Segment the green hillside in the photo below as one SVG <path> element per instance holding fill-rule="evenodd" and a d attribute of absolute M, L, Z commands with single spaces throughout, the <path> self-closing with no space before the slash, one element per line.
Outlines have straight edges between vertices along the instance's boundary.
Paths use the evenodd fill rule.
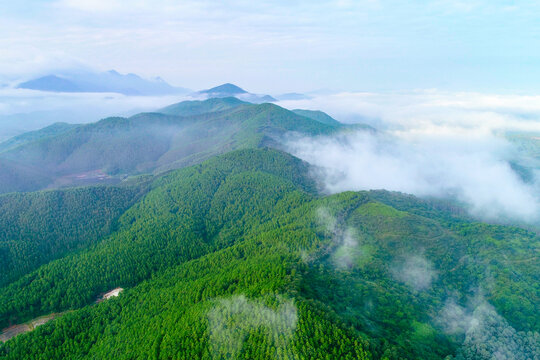
<path fill-rule="evenodd" d="M 538 235 L 518 228 L 483 224 L 472 221 L 450 204 L 424 201 L 404 194 L 384 192 L 348 192 L 325 197 L 318 193 L 308 165 L 286 153 L 269 149 L 243 149 L 218 156 L 201 163 L 156 177 L 147 193 L 119 217 L 112 233 L 46 264 L 0 289 L 0 325 L 5 326 L 54 312 L 73 310 L 31 332 L 17 336 L 0 346 L 0 357 L 10 359 L 116 358 L 195 359 L 443 359 L 449 356 L 470 359 L 490 359 L 494 354 L 521 359 L 540 357 L 540 340 Z M 278 123 L 271 114 L 281 109 L 271 104 L 263 109 L 251 105 L 243 123 L 246 128 L 270 124 L 275 129 L 286 129 L 290 122 L 285 116 Z M 98 295 L 118 286 L 125 289 L 117 298 L 94 304 Z M 299 127 L 314 132 L 321 130 L 305 119 Z"/>
<path fill-rule="evenodd" d="M 63 123 L 56 123 L 42 129 L 34 131 L 27 132 L 0 143 L 0 153 L 31 142 L 42 139 L 59 135 L 77 126 L 78 125 Z"/>
<path fill-rule="evenodd" d="M 300 109 L 296 109 L 291 111 L 299 115 L 307 117 L 325 124 L 337 126 L 338 125 L 340 125 L 340 123 L 327 114 L 321 111 L 305 110 Z"/>
<path fill-rule="evenodd" d="M 20 163 L 13 159 L 4 159 L 0 157 L 0 193 L 5 193 L 24 190 L 41 189 L 45 188 L 54 181 L 53 175 L 43 171 L 40 167 L 29 164 Z"/>
<path fill-rule="evenodd" d="M 308 135 L 327 134 L 337 130 L 340 126 L 324 124 L 272 104 L 257 105 L 239 102 L 230 98 L 222 99 L 212 99 L 202 102 L 187 102 L 174 105 L 174 111 L 165 111 L 175 114 L 151 113 L 142 113 L 129 118 L 107 118 L 96 123 L 78 126 L 60 133 L 55 136 L 39 137 L 34 141 L 27 142 L 0 154 L 0 169 L 6 168 L 6 174 L 0 175 L 0 192 L 39 190 L 48 187 L 54 188 L 99 183 L 115 183 L 127 175 L 153 172 L 157 173 L 198 163 L 215 155 L 242 148 L 256 148 L 266 146 L 279 147 L 281 137 L 287 132 L 292 131 Z"/>
<path fill-rule="evenodd" d="M 0 196 L 0 248 L 0 286 L 5 284 L 35 269 L 40 265 L 97 241 L 113 231 L 115 219 L 137 200 L 144 188 L 142 184 L 119 187 L 93 187 L 54 191 L 46 191 L 26 194 L 14 193 Z"/>
<path fill-rule="evenodd" d="M 249 104 L 234 97 L 228 97 L 226 98 L 214 98 L 202 101 L 197 100 L 191 101 L 184 101 L 176 104 L 170 105 L 157 111 L 157 112 L 170 115 L 188 116 L 193 115 L 201 115 L 199 114 L 222 111 L 234 108 L 238 106 L 247 104 Z"/>

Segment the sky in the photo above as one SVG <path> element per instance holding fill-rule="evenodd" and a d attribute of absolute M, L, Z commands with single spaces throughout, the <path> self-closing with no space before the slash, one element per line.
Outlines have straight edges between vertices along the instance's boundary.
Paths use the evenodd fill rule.
<path fill-rule="evenodd" d="M 89 68 L 101 71 L 115 69 L 123 73 L 135 73 L 148 78 L 159 76 L 174 85 L 197 89 L 206 88 L 225 82 L 232 82 L 257 93 L 304 92 L 322 89 L 338 91 L 390 91 L 410 89 L 433 89 L 522 94 L 540 93 L 540 3 L 535 1 L 467 0 L 406 1 L 388 0 L 357 0 L 315 1 L 307 0 L 265 1 L 233 0 L 229 1 L 195 0 L 177 1 L 163 0 L 22 0 L 0 1 L 0 83 L 67 69 Z"/>

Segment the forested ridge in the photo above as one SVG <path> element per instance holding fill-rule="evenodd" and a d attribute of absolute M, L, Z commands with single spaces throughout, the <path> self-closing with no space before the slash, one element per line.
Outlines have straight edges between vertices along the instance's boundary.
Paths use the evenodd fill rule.
<path fill-rule="evenodd" d="M 503 358 L 529 359 L 540 356 L 538 345 L 540 337 L 538 235 L 520 228 L 477 223 L 447 204 L 420 200 L 408 195 L 381 191 L 343 193 L 329 196 L 320 194 L 307 164 L 286 153 L 269 149 L 244 149 L 214 157 L 201 164 L 165 173 L 143 187 L 139 181 L 128 187 L 79 188 L 61 193 L 52 192 L 6 195 L 22 197 L 17 203 L 54 201 L 63 196 L 74 196 L 73 209 L 88 196 L 100 197 L 110 192 L 117 206 L 101 213 L 85 231 L 74 225 L 76 235 L 92 234 L 74 242 L 75 250 L 42 261 L 43 265 L 0 287 L 0 323 L 2 327 L 53 312 L 74 310 L 28 333 L 17 336 L 0 346 L 0 357 L 10 359 L 118 358 L 299 359 L 490 359 L 497 353 Z M 118 286 L 126 289 L 117 297 L 95 305 L 98 295 Z M 19 227 L 15 215 L 1 220 Z M 28 217 L 37 216 L 18 211 Z"/>
<path fill-rule="evenodd" d="M 32 191 L 48 188 L 84 185 L 88 183 L 118 182 L 126 176 L 150 173 L 158 173 L 199 163 L 214 156 L 238 149 L 268 147 L 280 147 L 282 135 L 291 131 L 306 135 L 330 134 L 347 126 L 337 122 L 319 121 L 315 118 L 306 117 L 273 104 L 251 104 L 232 98 L 224 98 L 201 101 L 185 101 L 154 112 L 142 113 L 129 117 L 112 117 L 88 124 L 63 126 L 59 125 L 53 126 L 19 136 L 0 145 L 0 193 L 19 191 Z M 95 173 L 102 175 L 96 178 Z"/>

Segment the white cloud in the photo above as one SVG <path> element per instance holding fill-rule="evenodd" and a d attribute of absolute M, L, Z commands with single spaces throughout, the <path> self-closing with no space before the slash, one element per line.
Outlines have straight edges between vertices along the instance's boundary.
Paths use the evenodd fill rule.
<path fill-rule="evenodd" d="M 395 279 L 406 284 L 416 291 L 426 290 L 430 288 L 432 282 L 436 276 L 436 272 L 431 262 L 428 261 L 424 256 L 416 255 L 409 255 L 404 257 L 401 259 L 397 259 L 393 264 L 390 270 Z"/>
<path fill-rule="evenodd" d="M 94 122 L 109 116 L 126 116 L 145 111 L 153 111 L 161 107 L 184 100 L 183 96 L 127 96 L 115 93 L 55 93 L 5 87 L 0 88 L 0 141 L 27 131 L 35 130 L 57 122 L 80 123 Z"/>
<path fill-rule="evenodd" d="M 303 108 L 320 109 L 334 116 L 339 120 L 345 122 L 369 122 L 394 130 L 402 129 L 420 131 L 428 127 L 435 127 L 455 129 L 481 129 L 490 131 L 497 130 L 517 130 L 540 131 L 540 96 L 522 95 L 509 95 L 489 94 L 470 92 L 449 92 L 434 90 L 418 90 L 416 91 L 379 93 L 365 92 L 345 92 L 316 97 L 310 100 L 290 101 L 285 101 L 279 104 L 288 108 Z"/>
<path fill-rule="evenodd" d="M 509 165 L 509 160 L 514 159 L 517 150 L 498 133 L 509 130 L 540 131 L 538 99 L 529 97 L 471 94 L 455 94 L 431 92 L 392 94 L 352 93 L 331 95 L 310 100 L 283 103 L 289 107 L 317 108 L 326 111 L 340 119 L 345 118 L 350 121 L 366 119 L 384 130 L 375 134 L 361 131 L 333 137 L 303 138 L 290 138 L 288 147 L 292 153 L 324 169 L 323 175 L 328 191 L 335 192 L 350 190 L 381 189 L 400 191 L 417 195 L 441 197 L 453 196 L 469 205 L 472 213 L 486 219 L 506 217 L 528 221 L 537 221 L 540 213 L 539 189 L 537 184 L 524 183 Z"/>

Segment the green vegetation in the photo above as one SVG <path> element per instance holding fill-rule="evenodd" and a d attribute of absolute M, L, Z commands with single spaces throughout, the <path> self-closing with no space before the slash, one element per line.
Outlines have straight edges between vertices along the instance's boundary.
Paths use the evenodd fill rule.
<path fill-rule="evenodd" d="M 14 148 L 18 146 L 26 144 L 34 141 L 59 135 L 77 126 L 73 124 L 61 123 L 60 122 L 51 125 L 39 130 L 27 132 L 0 143 L 0 153 Z"/>
<path fill-rule="evenodd" d="M 249 104 L 234 97 L 228 97 L 226 98 L 213 98 L 202 101 L 185 101 L 171 105 L 157 111 L 160 113 L 171 115 L 186 116 L 197 115 L 228 110 L 241 105 Z"/>
<path fill-rule="evenodd" d="M 321 111 L 306 110 L 300 109 L 291 110 L 297 114 L 320 122 L 328 125 L 337 126 L 341 125 L 341 123 L 334 119 L 332 117 L 325 113 Z"/>
<path fill-rule="evenodd" d="M 93 187 L 54 191 L 46 191 L 26 194 L 14 193 L 0 196 L 0 243 L 0 286 L 14 280 L 41 265 L 87 245 L 94 243 L 110 233 L 114 228 L 115 219 L 138 199 L 144 187 L 134 185 L 119 187 Z"/>
<path fill-rule="evenodd" d="M 318 194 L 306 164 L 285 153 L 269 149 L 243 149 L 209 159 L 203 163 L 158 176 L 149 186 L 150 190 L 118 218 L 112 232 L 50 262 L 0 288 L 0 323 L 4 326 L 54 312 L 74 310 L 26 334 L 20 335 L 0 346 L 0 358 L 15 359 L 113 358 L 196 359 L 244 358 L 249 359 L 441 359 L 449 356 L 488 360 L 491 349 L 538 354 L 537 337 L 540 330 L 538 239 L 537 234 L 518 228 L 477 223 L 464 216 L 455 204 L 421 200 L 404 194 L 385 192 L 349 192 L 328 196 Z M 307 119 L 286 113 L 276 121 L 274 113 L 282 114 L 282 108 L 266 105 L 235 108 L 245 114 L 242 130 L 230 135 L 233 140 L 244 129 L 260 129 L 269 124 L 274 129 L 287 129 L 293 120 L 308 132 L 328 131 Z M 94 305 L 99 294 L 116 287 L 126 288 L 119 297 Z M 470 327 L 467 318 L 479 318 L 483 327 Z M 490 348 L 482 347 L 479 341 L 489 334 Z M 241 139 L 260 143 L 264 135 Z"/>
<path fill-rule="evenodd" d="M 272 104 L 247 104 L 233 98 L 207 100 L 202 102 L 184 102 L 164 109 L 164 113 L 142 113 L 129 118 L 108 118 L 92 124 L 80 125 L 58 133 L 54 136 L 41 136 L 0 153 L 0 192 L 31 191 L 48 187 L 75 186 L 97 183 L 118 181 L 125 176 L 152 172 L 158 173 L 199 163 L 213 156 L 237 149 L 266 147 L 279 147 L 281 137 L 290 130 L 307 135 L 328 134 L 340 128 L 339 124 L 328 125 L 297 114 Z"/>
<path fill-rule="evenodd" d="M 508 132 L 504 134 L 505 138 L 513 144 L 517 150 L 513 159 L 509 162 L 512 169 L 525 183 L 534 183 L 534 172 L 540 170 L 540 134 L 532 132 Z"/>
<path fill-rule="evenodd" d="M 423 200 L 404 194 L 386 191 L 348 192 L 327 196 L 320 194 L 308 164 L 280 150 L 282 136 L 291 131 L 310 136 L 371 127 L 345 126 L 320 111 L 288 110 L 272 104 L 249 104 L 233 98 L 181 102 L 152 113 L 139 114 L 129 118 L 109 118 L 88 125 L 57 124 L 36 132 L 24 134 L 0 145 L 0 192 L 21 191 L 96 183 L 107 185 L 25 193 L 8 193 L 0 196 L 0 329 L 54 313 L 62 316 L 0 345 L 0 358 L 15 359 L 115 358 L 198 359 L 489 359 L 495 356 L 523 359 L 540 357 L 540 286 L 539 237 L 533 232 L 517 227 L 484 224 L 472 220 L 455 201 Z M 101 294 L 119 286 L 125 289 L 119 297 L 96 303 Z M 512 165 L 524 178 L 535 165 L 521 160 Z M 536 139 L 516 139 L 533 152 Z"/>

